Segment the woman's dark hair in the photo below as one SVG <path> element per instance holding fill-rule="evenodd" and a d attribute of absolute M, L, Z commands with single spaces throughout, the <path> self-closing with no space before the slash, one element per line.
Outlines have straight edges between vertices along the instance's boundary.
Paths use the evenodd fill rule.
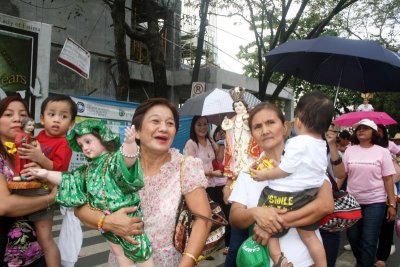
<path fill-rule="evenodd" d="M 378 132 L 375 130 L 369 127 L 371 129 L 372 129 L 371 144 L 378 145 L 379 145 L 380 139 Z M 353 144 L 357 145 L 361 143 L 360 142 L 358 139 L 356 134 L 359 128 L 358 126 L 354 131 L 353 136 L 352 134 L 351 140 L 352 144 Z"/>
<path fill-rule="evenodd" d="M 28 118 L 29 116 L 30 118 L 29 109 L 26 103 L 21 97 L 17 96 L 10 96 L 6 97 L 1 100 L 0 101 L 0 117 L 4 115 L 3 114 L 10 104 L 10 103 L 14 102 L 18 102 L 22 103 L 28 114 Z"/>
<path fill-rule="evenodd" d="M 1 141 L 0 144 L 0 157 L 4 159 L 5 160 L 10 161 L 11 164 L 13 164 L 13 158 L 7 151 L 5 147 Z"/>
<path fill-rule="evenodd" d="M 265 110 L 270 110 L 274 111 L 280 120 L 284 125 L 285 121 L 285 118 L 281 109 L 280 109 L 275 105 L 271 103 L 260 103 L 254 107 L 251 111 L 249 115 L 248 121 L 249 125 L 250 131 L 252 131 L 252 122 L 255 115 L 262 110 L 267 109 Z"/>
<path fill-rule="evenodd" d="M 195 131 L 195 125 L 199 119 L 203 118 L 207 119 L 206 120 L 208 124 L 208 118 L 204 116 L 195 115 L 192 119 L 190 129 L 190 139 L 194 141 L 197 145 L 199 144 L 199 140 Z M 206 138 L 211 142 L 210 135 L 209 137 L 209 133 L 207 130 Z"/>
<path fill-rule="evenodd" d="M 296 117 L 298 117 L 304 126 L 309 129 L 315 132 L 320 134 L 324 134 L 328 129 L 331 123 L 334 113 L 334 106 L 331 100 L 321 92 L 317 91 L 313 91 L 302 96 L 299 101 L 296 107 L 295 111 Z"/>
<path fill-rule="evenodd" d="M 387 130 L 385 126 L 381 124 L 377 124 L 377 127 L 382 130 L 383 135 L 381 138 L 379 135 L 379 141 L 378 145 L 383 146 L 381 147 L 387 148 L 389 145 L 389 138 Z"/>
<path fill-rule="evenodd" d="M 176 130 L 178 133 L 179 127 L 179 114 L 176 108 L 171 102 L 166 99 L 162 98 L 151 98 L 141 103 L 136 109 L 134 114 L 132 118 L 132 125 L 134 125 L 136 129 L 141 129 L 144 117 L 148 110 L 155 106 L 160 105 L 164 106 L 170 109 L 173 115 Z"/>
<path fill-rule="evenodd" d="M 0 100 L 0 117 L 2 117 L 5 111 L 12 102 L 18 102 L 22 103 L 29 117 L 29 111 L 28 107 L 26 103 L 21 97 L 17 96 L 8 96 Z M 12 164 L 14 163 L 14 159 L 7 151 L 2 142 L 0 142 L 0 155 L 3 159 L 7 160 Z"/>
<path fill-rule="evenodd" d="M 349 140 L 350 140 L 351 136 L 351 135 L 347 130 L 343 130 L 339 133 L 338 137 L 342 139 Z"/>

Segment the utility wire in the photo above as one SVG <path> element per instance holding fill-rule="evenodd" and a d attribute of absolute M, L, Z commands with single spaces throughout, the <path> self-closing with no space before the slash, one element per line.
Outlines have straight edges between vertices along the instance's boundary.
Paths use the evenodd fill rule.
<path fill-rule="evenodd" d="M 97 25 L 100 20 L 100 18 L 103 18 L 103 14 L 106 9 L 107 6 L 105 4 L 104 7 L 101 13 L 98 17 L 90 33 L 87 38 L 87 40 L 86 40 L 84 45 L 82 46 L 86 46 L 91 37 L 93 33 L 96 28 Z"/>

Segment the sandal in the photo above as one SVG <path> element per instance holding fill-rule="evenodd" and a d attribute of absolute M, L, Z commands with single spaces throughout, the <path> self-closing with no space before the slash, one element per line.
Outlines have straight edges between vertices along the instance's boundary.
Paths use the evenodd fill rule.
<path fill-rule="evenodd" d="M 285 257 L 283 253 L 281 253 L 281 256 L 279 258 L 277 263 L 272 266 L 275 267 L 293 267 L 293 265 L 290 261 L 289 263 L 286 257 Z M 286 262 L 286 266 L 285 264 Z"/>

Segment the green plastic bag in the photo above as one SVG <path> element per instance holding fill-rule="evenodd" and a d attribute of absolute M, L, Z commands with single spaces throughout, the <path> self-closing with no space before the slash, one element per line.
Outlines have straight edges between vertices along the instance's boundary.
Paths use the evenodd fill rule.
<path fill-rule="evenodd" d="M 250 233 L 250 237 L 243 242 L 238 251 L 236 259 L 236 265 L 239 267 L 270 267 L 270 259 L 268 251 L 268 247 L 257 244 L 252 238 L 253 232 L 251 226 Z"/>

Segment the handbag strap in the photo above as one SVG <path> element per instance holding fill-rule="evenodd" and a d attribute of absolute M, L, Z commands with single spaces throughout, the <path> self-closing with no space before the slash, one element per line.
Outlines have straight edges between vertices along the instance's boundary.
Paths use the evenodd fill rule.
<path fill-rule="evenodd" d="M 332 185 L 333 192 L 338 192 L 340 191 L 337 185 L 337 183 L 329 172 L 327 171 L 326 173 L 328 176 Z"/>
<path fill-rule="evenodd" d="M 214 157 L 217 161 L 217 153 L 215 148 L 213 144 L 213 140 L 212 142 L 209 138 L 208 142 L 209 141 L 214 153 Z"/>
<path fill-rule="evenodd" d="M 199 218 L 213 222 L 215 224 L 224 226 L 228 225 L 228 223 L 226 219 L 220 215 L 215 213 L 211 214 L 214 216 L 218 217 L 221 221 L 218 221 L 212 218 L 210 218 L 200 214 L 194 213 L 189 209 L 192 215 Z M 189 156 L 184 155 L 181 161 L 180 172 L 180 177 L 181 195 L 181 202 L 185 201 L 184 198 L 183 192 L 183 188 L 184 170 L 183 172 L 184 167 L 184 163 L 188 157 Z"/>

